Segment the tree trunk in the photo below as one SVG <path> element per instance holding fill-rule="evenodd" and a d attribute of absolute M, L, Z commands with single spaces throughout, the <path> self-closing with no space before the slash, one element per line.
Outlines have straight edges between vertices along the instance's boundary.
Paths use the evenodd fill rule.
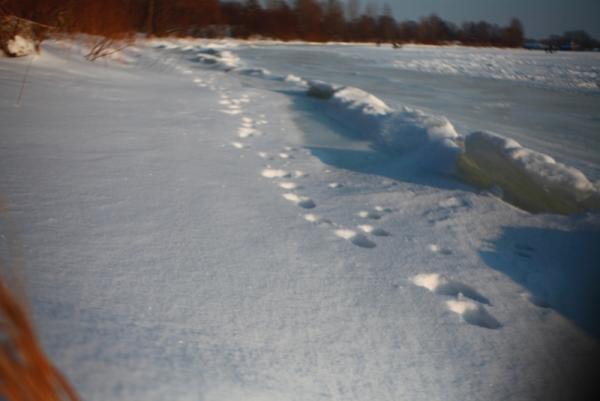
<path fill-rule="evenodd" d="M 154 35 L 154 18 L 155 0 L 148 0 L 148 9 L 147 14 L 146 29 L 146 33 L 147 37 L 150 37 Z"/>

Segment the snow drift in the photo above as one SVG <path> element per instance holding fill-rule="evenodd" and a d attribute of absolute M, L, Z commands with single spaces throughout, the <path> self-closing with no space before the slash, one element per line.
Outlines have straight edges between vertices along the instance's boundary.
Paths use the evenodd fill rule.
<path fill-rule="evenodd" d="M 228 71 L 236 68 L 241 64 L 238 56 L 231 52 L 226 50 L 217 50 L 213 48 L 202 48 L 194 52 L 195 54 L 190 57 L 190 61 L 194 61 L 213 66 Z"/>
<path fill-rule="evenodd" d="M 371 94 L 360 89 L 352 87 L 344 87 L 319 81 L 310 81 L 307 92 L 309 96 L 327 100 L 326 112 L 334 119 L 356 131 L 364 139 L 371 140 L 379 146 L 388 151 L 413 154 L 420 165 L 426 169 L 443 172 L 452 172 L 460 149 L 455 141 L 458 135 L 452 124 L 444 117 L 440 117 L 427 114 L 419 110 L 404 107 L 400 110 L 394 110 L 382 100 Z"/>
<path fill-rule="evenodd" d="M 588 210 L 600 210 L 600 195 L 597 187 L 579 170 L 555 161 L 552 157 L 523 147 L 516 141 L 488 132 L 473 132 L 461 138 L 450 121 L 444 117 L 431 115 L 419 110 L 403 107 L 399 110 L 393 110 L 384 101 L 369 93 L 357 88 L 340 86 L 320 81 L 309 81 L 307 95 L 327 101 L 325 111 L 332 118 L 354 130 L 363 138 L 372 141 L 387 151 L 394 151 L 406 155 L 410 154 L 420 167 L 439 172 L 457 173 L 459 178 L 483 188 L 499 188 L 505 200 L 529 211 L 567 214 Z"/>

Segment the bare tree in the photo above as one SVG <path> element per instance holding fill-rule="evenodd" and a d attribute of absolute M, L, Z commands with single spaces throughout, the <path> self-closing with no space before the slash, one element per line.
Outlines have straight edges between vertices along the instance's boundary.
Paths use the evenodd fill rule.
<path fill-rule="evenodd" d="M 377 3 L 373 0 L 372 0 L 365 6 L 365 10 L 364 14 L 368 17 L 375 18 L 378 14 L 379 7 Z"/>
<path fill-rule="evenodd" d="M 385 2 L 387 3 L 384 3 L 383 8 L 382 15 L 386 17 L 393 18 L 394 18 L 393 12 L 391 7 L 389 3 Z"/>
<path fill-rule="evenodd" d="M 360 0 L 349 0 L 347 6 L 347 16 L 349 21 L 354 21 L 358 19 L 361 6 L 360 5 Z"/>
<path fill-rule="evenodd" d="M 154 16 L 155 4 L 155 0 L 147 0 L 147 6 L 146 27 L 146 35 L 149 37 L 153 36 L 154 32 Z"/>

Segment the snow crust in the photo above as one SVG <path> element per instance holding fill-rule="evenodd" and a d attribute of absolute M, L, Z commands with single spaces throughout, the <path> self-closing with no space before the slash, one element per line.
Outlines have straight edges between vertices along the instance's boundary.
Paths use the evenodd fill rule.
<path fill-rule="evenodd" d="M 592 53 L 583 54 L 580 61 L 575 62 L 569 53 L 546 54 L 542 52 L 534 52 L 520 49 L 509 52 L 498 49 L 471 49 L 458 46 L 454 47 L 422 46 L 407 45 L 387 60 L 393 67 L 404 70 L 446 75 L 466 76 L 519 82 L 531 85 L 595 92 L 600 91 L 600 69 L 598 65 L 599 55 Z"/>

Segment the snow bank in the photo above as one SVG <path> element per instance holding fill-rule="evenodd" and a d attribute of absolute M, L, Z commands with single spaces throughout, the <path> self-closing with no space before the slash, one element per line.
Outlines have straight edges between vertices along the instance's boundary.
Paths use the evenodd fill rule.
<path fill-rule="evenodd" d="M 289 74 L 285 76 L 283 80 L 290 83 L 303 87 L 308 87 L 308 82 L 301 78 L 297 76 L 292 74 Z"/>
<path fill-rule="evenodd" d="M 486 132 L 474 132 L 464 137 L 464 150 L 461 146 L 463 142 L 452 123 L 446 117 L 428 114 L 420 110 L 404 107 L 395 110 L 374 95 L 358 88 L 317 80 L 308 81 L 294 75 L 278 76 L 265 69 L 241 66 L 239 58 L 230 51 L 211 48 L 196 48 L 195 55 L 197 60 L 245 75 L 274 79 L 304 87 L 308 96 L 324 101 L 323 111 L 363 139 L 370 141 L 387 151 L 398 152 L 409 157 L 408 162 L 427 170 L 451 174 L 458 173 L 459 177 L 479 186 L 499 189 L 504 199 L 526 210 L 555 212 L 567 214 L 579 211 L 600 209 L 599 191 L 580 170 L 556 162 L 552 157 L 523 147 L 516 141 Z"/>
<path fill-rule="evenodd" d="M 318 80 L 312 80 L 308 82 L 308 86 L 307 95 L 313 97 L 321 99 L 329 99 L 332 97 L 336 90 L 342 88 L 338 85 L 333 84 Z"/>
<path fill-rule="evenodd" d="M 199 62 L 208 65 L 214 66 L 220 69 L 227 71 L 238 68 L 240 64 L 240 60 L 238 56 L 231 52 L 226 50 L 217 50 L 213 48 L 201 48 L 196 50 L 190 60 L 191 61 Z"/>
<path fill-rule="evenodd" d="M 459 136 L 452 124 L 444 117 L 432 116 L 421 111 L 404 107 L 400 110 L 394 110 L 383 101 L 372 94 L 353 87 L 343 87 L 320 81 L 310 81 L 307 95 L 322 99 L 327 101 L 326 111 L 332 118 L 349 127 L 365 139 L 372 141 L 388 150 L 405 153 L 418 152 L 417 159 L 422 166 L 432 170 L 446 172 L 453 171 L 457 156 L 460 150 L 455 141 Z"/>
<path fill-rule="evenodd" d="M 373 116 L 383 116 L 390 113 L 392 110 L 380 99 L 369 93 L 357 88 L 350 87 L 346 87 L 336 91 L 333 95 L 334 102 L 343 108 L 362 114 Z"/>
<path fill-rule="evenodd" d="M 471 182 L 488 187 L 495 186 L 502 188 L 506 199 L 527 210 L 566 213 L 592 209 L 600 210 L 599 193 L 597 189 L 582 172 L 574 168 L 555 161 L 552 157 L 523 147 L 517 141 L 488 132 L 473 132 L 465 138 L 465 149 L 459 165 L 460 174 Z"/>
<path fill-rule="evenodd" d="M 252 67 L 246 67 L 242 68 L 239 68 L 235 71 L 243 75 L 253 76 L 260 77 L 267 77 L 271 75 L 270 71 L 264 68 Z"/>
<path fill-rule="evenodd" d="M 321 81 L 309 81 L 307 94 L 326 101 L 325 111 L 331 118 L 348 127 L 364 139 L 372 141 L 386 150 L 410 155 L 419 166 L 429 170 L 446 173 L 458 173 L 459 177 L 473 184 L 487 188 L 500 188 L 504 199 L 528 211 L 568 214 L 588 210 L 600 210 L 600 191 L 582 172 L 574 168 L 555 161 L 552 157 L 523 147 L 516 141 L 487 132 L 474 132 L 464 137 L 464 150 L 459 145 L 463 141 L 450 121 L 445 117 L 432 115 L 406 107 L 394 110 L 374 95 L 354 87 L 343 87 Z"/>

